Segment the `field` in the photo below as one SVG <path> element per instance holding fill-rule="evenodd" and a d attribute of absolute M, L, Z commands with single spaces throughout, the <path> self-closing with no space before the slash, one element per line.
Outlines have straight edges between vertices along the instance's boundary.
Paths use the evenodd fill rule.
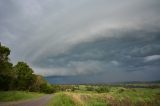
<path fill-rule="evenodd" d="M 49 102 L 48 101 L 47 106 L 160 106 L 160 89 L 159 84 L 155 85 L 134 84 L 133 84 L 134 85 L 130 84 L 129 85 L 60 85 L 56 86 L 57 91 L 53 96 Z M 44 94 L 32 92 L 16 91 L 1 91 L 0 94 L 0 102 L 16 101 L 30 99 L 34 99 L 42 96 L 46 94 Z"/>
<path fill-rule="evenodd" d="M 18 91 L 0 91 L 0 102 L 16 101 L 21 100 L 32 99 L 37 98 L 44 95 L 45 94 L 32 92 Z"/>
<path fill-rule="evenodd" d="M 89 106 L 160 106 L 160 88 L 129 88 L 123 87 L 105 86 L 96 86 L 98 85 L 90 86 L 83 85 L 75 86 L 73 85 L 71 86 L 75 88 L 73 89 L 66 89 L 66 91 L 60 92 L 55 94 L 55 95 L 52 99 L 48 104 L 48 106 Z"/>

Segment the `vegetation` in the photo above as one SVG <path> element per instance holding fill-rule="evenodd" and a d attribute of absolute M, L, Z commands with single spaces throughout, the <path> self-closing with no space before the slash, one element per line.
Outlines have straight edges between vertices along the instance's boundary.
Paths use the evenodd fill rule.
<path fill-rule="evenodd" d="M 75 104 L 71 97 L 66 95 L 65 93 L 57 93 L 53 96 L 55 97 L 52 97 L 52 98 L 48 104 L 46 105 L 49 106 L 75 106 Z"/>
<path fill-rule="evenodd" d="M 132 88 L 114 87 L 108 87 L 109 91 L 106 93 L 98 93 L 95 91 L 82 91 L 78 90 L 78 91 L 65 92 L 57 93 L 51 101 L 50 100 L 49 106 L 60 106 L 58 105 L 67 106 L 73 106 L 71 105 L 78 106 L 159 106 L 160 104 L 160 89 L 158 88 L 153 89 L 149 88 Z M 97 87 L 99 86 L 94 86 Z"/>
<path fill-rule="evenodd" d="M 0 91 L 0 101 L 3 102 L 12 101 L 23 100 L 36 98 L 45 95 L 41 93 L 30 92 L 20 91 Z"/>
<path fill-rule="evenodd" d="M 96 91 L 98 93 L 105 93 L 110 91 L 108 90 L 110 90 L 108 86 L 86 86 L 86 90 L 89 91 Z"/>
<path fill-rule="evenodd" d="M 22 62 L 18 62 L 14 67 L 13 65 L 10 61 L 9 57 L 10 53 L 10 49 L 8 47 L 2 46 L 0 43 L 0 89 L 1 91 L 16 90 L 27 91 L 42 92 L 49 93 L 53 93 L 54 91 L 53 87 L 41 76 L 37 75 L 35 75 L 33 69 L 29 67 L 30 66 L 26 64 L 28 63 Z"/>

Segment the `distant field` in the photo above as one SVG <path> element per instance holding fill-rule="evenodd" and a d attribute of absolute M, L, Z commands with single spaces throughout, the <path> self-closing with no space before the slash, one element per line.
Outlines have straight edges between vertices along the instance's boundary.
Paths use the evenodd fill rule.
<path fill-rule="evenodd" d="M 56 93 L 53 99 L 49 102 L 48 106 L 61 106 L 59 105 L 68 106 L 160 106 L 160 88 L 150 89 L 152 88 L 133 88 L 115 87 L 110 87 L 106 89 L 103 88 L 99 89 L 103 91 L 102 92 L 98 91 L 99 92 L 94 91 L 93 88 L 88 88 L 84 85 L 79 87 L 79 90 L 71 91 L 67 92 L 65 91 L 60 93 Z M 93 87 L 98 89 L 98 86 L 95 86 Z M 86 91 L 87 89 L 91 91 Z"/>
<path fill-rule="evenodd" d="M 0 91 L 0 102 L 16 101 L 20 100 L 33 99 L 44 95 L 44 94 L 32 92 L 18 91 Z"/>

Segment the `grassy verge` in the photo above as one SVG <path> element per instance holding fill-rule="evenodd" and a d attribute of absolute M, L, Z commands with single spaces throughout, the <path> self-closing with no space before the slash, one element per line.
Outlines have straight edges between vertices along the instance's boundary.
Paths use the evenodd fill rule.
<path fill-rule="evenodd" d="M 58 93 L 53 97 L 48 106 L 160 106 L 160 89 L 141 89 L 143 88 L 137 89 L 132 89 L 120 88 L 116 87 L 111 89 L 110 92 L 106 93 L 87 92 L 66 92 Z"/>
<path fill-rule="evenodd" d="M 71 97 L 68 96 L 64 93 L 56 93 L 52 98 L 47 105 L 48 106 L 75 106 L 74 102 Z"/>
<path fill-rule="evenodd" d="M 44 95 L 44 94 L 32 92 L 17 91 L 0 91 L 0 102 L 4 102 L 13 101 L 23 100 L 37 98 Z"/>

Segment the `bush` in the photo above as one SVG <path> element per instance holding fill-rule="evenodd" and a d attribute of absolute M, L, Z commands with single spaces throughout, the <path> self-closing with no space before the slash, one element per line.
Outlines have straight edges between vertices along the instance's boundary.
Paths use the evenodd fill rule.
<path fill-rule="evenodd" d="M 116 91 L 119 93 L 121 93 L 125 91 L 125 88 L 121 88 Z"/>
<path fill-rule="evenodd" d="M 100 86 L 102 87 L 97 87 L 99 88 L 95 89 L 96 92 L 101 93 L 105 93 L 110 92 L 110 91 L 109 87 L 104 86 Z"/>
<path fill-rule="evenodd" d="M 86 90 L 89 91 L 94 91 L 95 90 L 93 86 L 86 86 Z"/>
<path fill-rule="evenodd" d="M 41 85 L 40 88 L 40 92 L 48 93 L 49 94 L 55 92 L 52 86 L 46 83 L 45 83 Z"/>

